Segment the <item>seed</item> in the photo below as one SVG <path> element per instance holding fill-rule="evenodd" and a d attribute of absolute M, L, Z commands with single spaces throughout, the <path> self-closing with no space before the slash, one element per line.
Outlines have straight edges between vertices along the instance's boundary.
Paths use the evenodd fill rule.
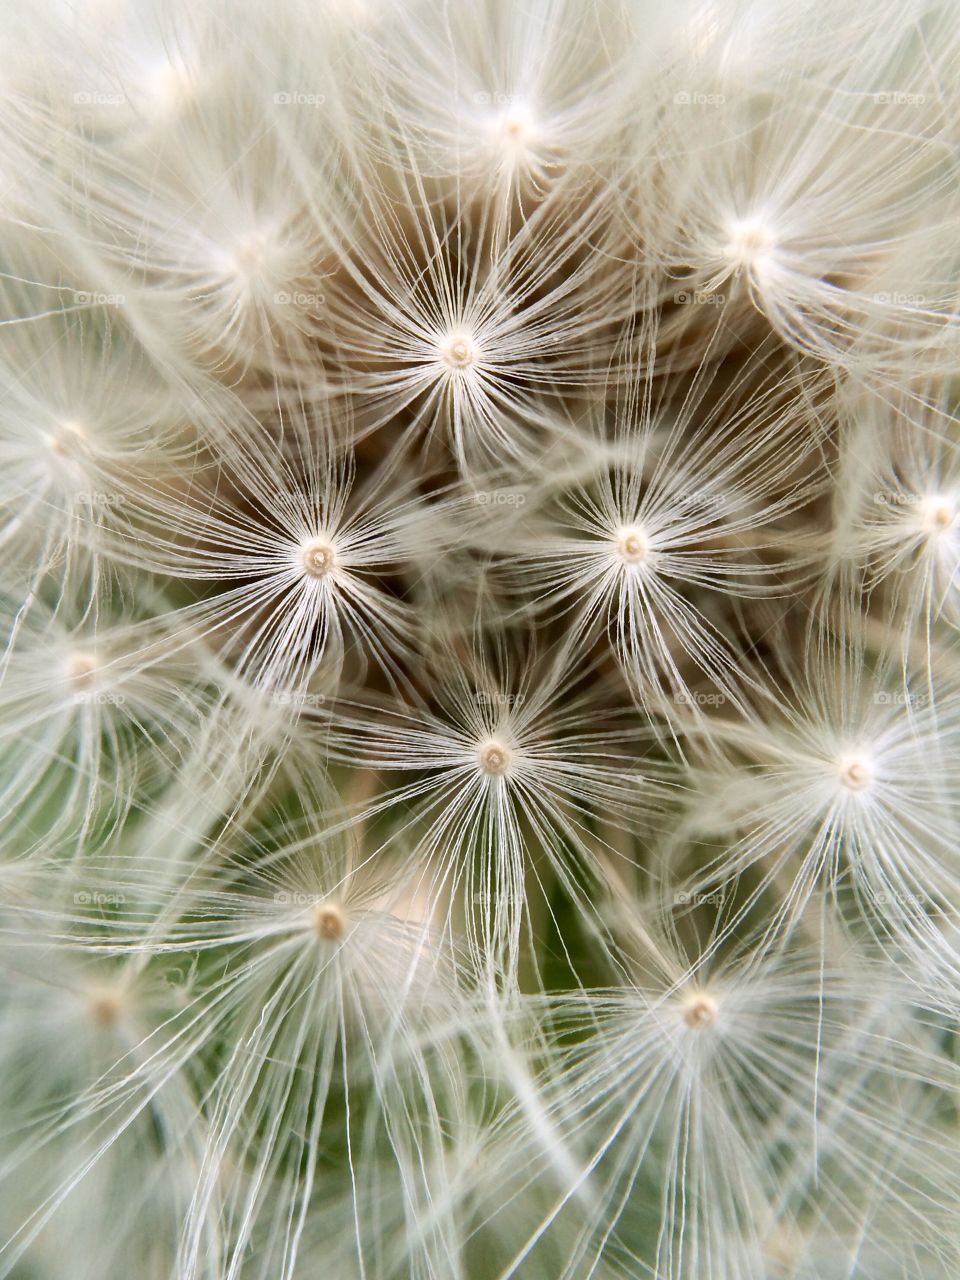
<path fill-rule="evenodd" d="M 332 942 L 340 941 L 344 936 L 346 928 L 346 919 L 342 910 L 336 905 L 332 903 L 321 903 L 313 908 L 313 922 L 315 931 L 322 940 Z"/>
<path fill-rule="evenodd" d="M 306 543 L 301 550 L 301 561 L 304 569 L 308 575 L 317 579 L 321 579 L 331 572 L 335 566 L 336 559 L 333 547 L 324 541 L 317 539 Z"/>
<path fill-rule="evenodd" d="M 724 249 L 724 255 L 728 261 L 738 266 L 745 267 L 757 266 L 774 248 L 775 240 L 769 229 L 759 219 L 746 219 L 733 222 L 729 228 L 729 240 Z"/>
<path fill-rule="evenodd" d="M 491 776 L 502 776 L 510 766 L 511 760 L 511 752 L 505 745 L 495 739 L 492 739 L 482 745 L 479 751 L 479 760 L 482 771 Z"/>
<path fill-rule="evenodd" d="M 87 432 L 80 422 L 72 419 L 61 421 L 59 432 L 55 434 L 43 433 L 43 438 L 50 452 L 60 459 L 70 459 L 75 457 L 88 442 Z"/>
<path fill-rule="evenodd" d="M 682 1006 L 682 1013 L 683 1019 L 687 1026 L 696 1030 L 703 1030 L 711 1026 L 715 1023 L 717 1015 L 717 1005 L 715 1000 L 706 993 L 698 992 L 687 997 Z"/>
<path fill-rule="evenodd" d="M 123 1009 L 122 1001 L 118 993 L 105 988 L 99 988 L 90 993 L 88 1000 L 88 1009 L 92 1018 L 100 1027 L 107 1028 L 116 1024 L 120 1019 Z"/>
<path fill-rule="evenodd" d="M 82 689 L 89 688 L 93 681 L 97 668 L 96 661 L 92 654 L 82 651 L 71 654 L 66 663 L 66 676 L 69 682 L 76 687 Z"/>
<path fill-rule="evenodd" d="M 955 524 L 957 516 L 956 508 L 948 499 L 940 497 L 933 497 L 925 500 L 922 505 L 921 518 L 924 531 L 933 535 L 938 535 L 949 529 Z"/>
<path fill-rule="evenodd" d="M 838 764 L 839 777 L 843 786 L 852 791 L 861 791 L 869 786 L 873 778 L 873 772 L 868 762 L 860 755 L 848 755 L 841 758 Z"/>
<path fill-rule="evenodd" d="M 463 332 L 459 332 L 450 335 L 440 344 L 439 349 L 440 359 L 453 371 L 463 371 L 475 363 L 478 355 L 478 349 L 470 334 Z"/>
<path fill-rule="evenodd" d="M 621 530 L 617 538 L 617 551 L 625 563 L 635 565 L 643 562 L 647 557 L 649 550 L 649 541 L 643 530 L 638 527 L 630 527 Z"/>

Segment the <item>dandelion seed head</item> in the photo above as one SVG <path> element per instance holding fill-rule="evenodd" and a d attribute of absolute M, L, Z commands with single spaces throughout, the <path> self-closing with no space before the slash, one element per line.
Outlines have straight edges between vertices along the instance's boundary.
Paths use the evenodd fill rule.
<path fill-rule="evenodd" d="M 219 246 L 215 254 L 215 269 L 227 288 L 242 300 L 248 300 L 252 295 L 263 301 L 278 284 L 286 279 L 289 262 L 285 247 L 272 227 L 262 227 L 246 232 Z"/>
<path fill-rule="evenodd" d="M 163 59 L 150 67 L 142 77 L 141 86 L 148 104 L 157 115 L 165 115 L 173 113 L 185 104 L 193 94 L 193 84 L 186 67 L 180 62 Z"/>
<path fill-rule="evenodd" d="M 65 419 L 52 431 L 41 431 L 40 438 L 47 453 L 50 469 L 63 477 L 65 470 L 78 472 L 83 453 L 89 447 L 89 436 L 86 428 L 80 421 L 73 419 Z"/>
<path fill-rule="evenodd" d="M 320 580 L 326 577 L 335 569 L 337 561 L 335 549 L 332 544 L 321 538 L 314 538 L 302 545 L 299 554 L 299 566 L 309 577 Z"/>
<path fill-rule="evenodd" d="M 446 335 L 438 344 L 438 354 L 441 361 L 451 373 L 462 373 L 474 366 L 479 358 L 479 349 L 473 334 L 466 330 L 457 330 Z"/>
<path fill-rule="evenodd" d="M 837 761 L 836 767 L 839 780 L 842 787 L 851 792 L 862 792 L 869 788 L 874 778 L 874 770 L 867 756 L 863 752 L 855 751 L 842 754 Z"/>
<path fill-rule="evenodd" d="M 507 773 L 511 765 L 512 755 L 510 748 L 498 739 L 492 738 L 487 740 L 479 747 L 478 754 L 481 771 L 490 776 L 498 777 Z"/>
<path fill-rule="evenodd" d="M 95 680 L 97 670 L 97 661 L 93 654 L 87 651 L 74 651 L 67 659 L 65 665 L 65 677 L 69 684 L 78 690 L 88 690 Z"/>
<path fill-rule="evenodd" d="M 534 116 L 528 105 L 520 101 L 513 101 L 497 118 L 497 130 L 504 146 L 520 150 L 529 146 L 535 133 L 535 123 Z"/>
<path fill-rule="evenodd" d="M 61 456 L 67 456 L 71 449 L 71 445 L 75 447 L 78 443 L 87 443 L 89 436 L 84 426 L 80 421 L 73 419 L 66 419 L 61 422 L 59 432 L 48 437 L 51 450 Z"/>
<path fill-rule="evenodd" d="M 342 940 L 345 934 L 347 925 L 346 917 L 342 909 L 333 902 L 323 902 L 314 906 L 312 913 L 312 922 L 314 930 L 318 938 L 326 942 L 338 942 Z"/>
<path fill-rule="evenodd" d="M 919 505 L 919 518 L 922 530 L 928 536 L 937 538 L 956 527 L 958 512 L 956 501 L 950 495 L 930 495 L 925 497 Z"/>
<path fill-rule="evenodd" d="M 231 262 L 234 272 L 239 276 L 252 280 L 264 275 L 268 265 L 270 254 L 269 238 L 262 232 L 257 232 L 242 237 L 236 241 L 231 250 Z"/>
<path fill-rule="evenodd" d="M 640 526 L 628 526 L 618 530 L 615 540 L 616 549 L 619 556 L 626 565 L 635 566 L 644 562 L 647 558 L 650 548 L 649 539 L 645 531 Z"/>
<path fill-rule="evenodd" d="M 728 238 L 723 250 L 724 257 L 733 267 L 757 271 L 761 270 L 767 265 L 776 243 L 776 237 L 765 221 L 760 218 L 751 217 L 732 221 L 726 228 Z"/>
<path fill-rule="evenodd" d="M 702 1031 L 712 1027 L 716 1022 L 718 1010 L 717 1001 L 704 991 L 696 991 L 686 996 L 681 1005 L 681 1015 L 685 1024 L 693 1030 Z"/>
<path fill-rule="evenodd" d="M 0 481 L 6 488 L 0 801 L 5 817 L 0 962 L 15 978 L 0 1040 L 0 1110 L 6 1126 L 3 1274 L 44 1273 L 59 1241 L 84 1274 L 262 1274 L 462 1274 L 484 1252 L 510 1273 L 663 1275 L 819 1274 L 836 1256 L 904 1274 L 949 1260 L 936 1249 L 956 1200 L 950 1109 L 958 961 L 947 910 L 956 900 L 956 581 L 960 528 L 955 382 L 960 346 L 951 158 L 937 130 L 960 34 L 950 5 L 882 6 L 864 54 L 858 16 L 812 0 L 789 6 L 698 0 L 665 13 L 570 2 L 442 7 L 349 0 L 280 6 L 242 33 L 176 2 L 54 0 L 50 13 L 8 24 L 0 192 L 9 230 Z M 165 1194 L 131 1234 L 112 1231 L 114 1189 L 144 1184 Z"/>
<path fill-rule="evenodd" d="M 124 1000 L 120 991 L 112 987 L 100 985 L 92 988 L 87 994 L 86 1008 L 95 1025 L 104 1030 L 114 1027 L 123 1017 L 125 1010 Z"/>

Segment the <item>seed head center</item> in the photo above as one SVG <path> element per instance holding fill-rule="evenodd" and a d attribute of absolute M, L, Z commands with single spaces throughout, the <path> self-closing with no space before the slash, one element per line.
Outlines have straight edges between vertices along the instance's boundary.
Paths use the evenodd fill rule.
<path fill-rule="evenodd" d="M 87 432 L 81 423 L 73 419 L 61 422 L 58 430 L 55 434 L 45 433 L 43 438 L 50 452 L 58 459 L 70 460 L 83 451 L 83 447 L 88 441 Z"/>
<path fill-rule="evenodd" d="M 728 228 L 729 239 L 724 249 L 724 257 L 734 265 L 742 267 L 755 267 L 763 262 L 774 248 L 775 240 L 769 228 L 760 219 L 744 219 L 733 222 Z"/>
<path fill-rule="evenodd" d="M 444 364 L 452 371 L 464 371 L 470 367 L 476 362 L 478 354 L 477 347 L 472 337 L 467 333 L 460 332 L 449 335 L 440 345 L 440 357 Z"/>
<path fill-rule="evenodd" d="M 624 562 L 631 565 L 636 565 L 641 563 L 646 559 L 649 552 L 649 541 L 644 531 L 638 527 L 629 527 L 621 530 L 617 538 L 616 543 L 618 553 Z"/>
<path fill-rule="evenodd" d="M 532 112 L 524 103 L 514 101 L 499 117 L 498 122 L 501 139 L 506 146 L 513 149 L 519 149 L 527 146 L 534 131 L 534 120 Z"/>
<path fill-rule="evenodd" d="M 118 992 L 107 988 L 98 988 L 89 993 L 87 1004 L 90 1015 L 96 1024 L 102 1028 L 108 1028 L 115 1025 L 121 1018 L 123 1011 L 123 1002 Z"/>
<path fill-rule="evenodd" d="M 508 771 L 511 761 L 511 753 L 508 747 L 496 739 L 490 739 L 479 748 L 479 759 L 481 770 L 489 776 L 501 776 Z"/>
<path fill-rule="evenodd" d="M 346 930 L 346 919 L 344 913 L 340 907 L 333 903 L 326 902 L 316 905 L 313 909 L 313 926 L 318 937 L 324 941 L 335 942 L 342 940 Z"/>
<path fill-rule="evenodd" d="M 178 106 L 190 96 L 193 88 L 190 76 L 186 67 L 175 62 L 165 60 L 154 69 L 146 78 L 146 86 L 156 108 L 162 112 Z"/>
<path fill-rule="evenodd" d="M 328 575 L 336 566 L 336 557 L 333 547 L 328 543 L 320 539 L 314 539 L 304 545 L 301 551 L 301 562 L 304 570 L 310 577 L 321 579 Z"/>
<path fill-rule="evenodd" d="M 265 238 L 257 233 L 243 237 L 233 245 L 232 258 L 235 269 L 238 274 L 249 278 L 261 273 L 266 263 L 267 249 Z"/>
<path fill-rule="evenodd" d="M 66 664 L 66 677 L 73 686 L 80 689 L 87 689 L 93 683 L 97 668 L 97 664 L 93 655 L 84 651 L 77 651 L 68 658 Z"/>
<path fill-rule="evenodd" d="M 856 792 L 865 790 L 871 783 L 873 779 L 873 771 L 868 761 L 861 754 L 850 754 L 842 757 L 838 762 L 838 770 L 840 782 L 846 789 Z"/>
<path fill-rule="evenodd" d="M 705 1030 L 715 1023 L 717 1016 L 717 1003 L 713 997 L 704 992 L 696 992 L 687 997 L 682 1006 L 682 1017 L 687 1026 L 695 1030 Z"/>
<path fill-rule="evenodd" d="M 921 521 L 925 532 L 932 535 L 939 535 L 945 532 L 956 524 L 958 511 L 955 505 L 948 497 L 934 496 L 924 500 L 921 509 Z"/>

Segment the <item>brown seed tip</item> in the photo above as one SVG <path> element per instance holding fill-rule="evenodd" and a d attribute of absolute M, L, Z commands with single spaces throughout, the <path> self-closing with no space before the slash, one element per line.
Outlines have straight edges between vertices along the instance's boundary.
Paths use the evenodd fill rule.
<path fill-rule="evenodd" d="M 59 431 L 54 434 L 44 433 L 44 438 L 48 448 L 57 458 L 68 459 L 80 452 L 80 447 L 88 442 L 87 433 L 82 423 L 76 420 L 68 419 L 59 423 Z"/>
<path fill-rule="evenodd" d="M 747 267 L 756 265 L 765 258 L 774 249 L 775 239 L 770 229 L 758 219 L 744 219 L 733 222 L 728 229 L 729 239 L 724 250 L 724 255 L 728 261 L 738 266 Z"/>
<path fill-rule="evenodd" d="M 500 133 L 503 143 L 511 147 L 518 147 L 525 146 L 531 141 L 534 131 L 535 122 L 532 114 L 528 107 L 520 102 L 514 102 L 498 119 Z"/>
<path fill-rule="evenodd" d="M 334 569 L 336 562 L 335 552 L 331 545 L 319 539 L 315 539 L 304 545 L 301 551 L 301 560 L 303 568 L 308 575 L 317 579 L 321 579 L 326 576 Z"/>
<path fill-rule="evenodd" d="M 87 1004 L 88 1010 L 95 1023 L 102 1028 L 108 1028 L 113 1026 L 119 1021 L 123 1011 L 123 1005 L 119 992 L 107 988 L 96 988 L 89 995 Z"/>
<path fill-rule="evenodd" d="M 450 335 L 440 346 L 440 357 L 449 369 L 456 371 L 462 371 L 471 366 L 477 360 L 477 348 L 470 334 L 460 332 Z"/>
<path fill-rule="evenodd" d="M 617 551 L 625 563 L 634 565 L 643 562 L 647 557 L 649 550 L 649 541 L 644 531 L 638 527 L 622 528 L 617 538 Z"/>
<path fill-rule="evenodd" d="M 331 942 L 338 942 L 344 937 L 346 926 L 346 918 L 341 908 L 332 903 L 322 903 L 315 906 L 313 910 L 313 922 L 315 931 L 318 937 L 324 941 Z"/>
<path fill-rule="evenodd" d="M 934 497 L 925 500 L 922 506 L 922 522 L 924 531 L 932 535 L 938 535 L 948 530 L 955 524 L 958 514 L 954 505 L 948 498 Z"/>
<path fill-rule="evenodd" d="M 511 761 L 511 753 L 508 747 L 496 739 L 490 739 L 479 748 L 479 759 L 481 770 L 485 773 L 492 776 L 502 776 L 509 768 Z"/>
<path fill-rule="evenodd" d="M 66 677 L 71 684 L 80 689 L 88 688 L 93 682 L 97 666 L 95 658 L 88 652 L 78 651 L 69 656 L 66 665 Z"/>
<path fill-rule="evenodd" d="M 235 269 L 242 276 L 251 277 L 259 273 L 264 267 L 266 256 L 266 244 L 265 239 L 261 234 L 255 233 L 250 235 L 242 237 L 234 244 L 232 256 Z"/>
<path fill-rule="evenodd" d="M 873 778 L 873 772 L 868 762 L 863 756 L 856 754 L 842 756 L 838 763 L 838 771 L 841 784 L 850 791 L 862 791 L 869 786 Z"/>
<path fill-rule="evenodd" d="M 683 1019 L 687 1026 L 695 1030 L 704 1030 L 711 1026 L 715 1023 L 717 1015 L 717 1005 L 713 997 L 704 992 L 694 992 L 684 1000 L 681 1011 Z"/>

